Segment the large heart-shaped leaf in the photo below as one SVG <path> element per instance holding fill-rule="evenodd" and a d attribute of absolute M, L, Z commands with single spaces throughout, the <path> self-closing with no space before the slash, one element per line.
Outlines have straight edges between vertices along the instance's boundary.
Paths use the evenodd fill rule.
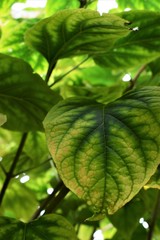
<path fill-rule="evenodd" d="M 29 64 L 20 59 L 11 57 L 6 55 L 0 54 L 0 112 L 7 116 L 7 122 L 2 127 L 12 130 L 19 131 L 34 131 L 43 129 L 42 122 L 45 116 L 53 104 L 53 103 L 57 103 L 60 97 L 53 93 L 41 78 L 39 75 L 33 73 L 33 71 Z"/>
<path fill-rule="evenodd" d="M 95 61 L 99 64 L 105 66 L 116 69 L 119 67 L 120 69 L 125 68 L 130 68 L 140 66 L 148 63 L 152 61 L 160 56 L 160 24 L 159 26 L 160 18 L 160 12 L 144 11 L 131 11 L 127 12 L 124 12 L 120 14 L 121 17 L 127 20 L 132 24 L 129 26 L 135 30 L 131 31 L 129 35 L 117 41 L 113 48 L 106 53 L 102 56 L 95 57 Z"/>
<path fill-rule="evenodd" d="M 1 227 L 0 232 L 0 237 L 1 239 L 16 240 L 24 240 L 24 239 L 28 240 L 32 239 L 33 240 L 69 240 L 67 239 L 73 240 L 77 240 L 77 238 L 74 229 L 70 223 L 63 217 L 59 215 L 50 214 L 42 217 L 37 220 L 28 223 L 24 223 L 17 220 L 12 219 L 3 217 L 0 218 L 0 223 Z"/>
<path fill-rule="evenodd" d="M 113 213 L 134 197 L 154 173 L 160 161 L 160 154 L 159 150 L 160 142 L 160 87 L 150 87 L 128 93 L 114 102 L 107 105 L 100 104 L 87 100 L 80 100 L 73 98 L 61 102 L 51 109 L 44 121 L 48 144 L 49 148 L 57 167 L 58 171 L 67 187 L 93 207 L 95 212 L 106 212 Z"/>
<path fill-rule="evenodd" d="M 33 47 L 41 53 L 48 61 L 52 65 L 59 59 L 76 55 L 87 54 L 96 54 L 103 53 L 107 51 L 111 48 L 117 39 L 127 35 L 130 31 L 125 25 L 126 21 L 117 16 L 109 14 L 105 14 L 102 16 L 96 11 L 89 10 L 83 9 L 67 9 L 59 12 L 48 18 L 41 21 L 27 31 L 25 38 L 27 43 Z"/>

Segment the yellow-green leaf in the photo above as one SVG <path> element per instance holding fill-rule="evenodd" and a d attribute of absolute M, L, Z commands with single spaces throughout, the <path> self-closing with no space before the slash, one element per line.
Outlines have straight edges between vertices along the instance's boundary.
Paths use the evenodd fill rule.
<path fill-rule="evenodd" d="M 67 187 L 71 189 L 77 196 L 84 199 L 87 203 L 93 207 L 94 212 L 99 213 L 108 212 L 112 214 L 132 199 L 147 182 L 154 173 L 159 163 L 160 155 L 159 147 L 160 143 L 160 87 L 147 87 L 136 91 L 132 91 L 114 102 L 107 105 L 96 103 L 87 99 L 82 99 L 72 98 L 61 102 L 51 109 L 45 119 L 44 124 L 49 148 L 54 160 L 60 175 Z"/>
<path fill-rule="evenodd" d="M 98 12 L 93 10 L 79 9 L 66 9 L 58 12 L 52 16 L 41 21 L 34 26 L 26 32 L 25 38 L 27 43 L 41 53 L 48 61 L 52 66 L 58 59 L 77 55 L 88 54 L 94 55 L 106 52 L 111 48 L 117 39 L 127 35 L 131 31 L 124 25 L 128 22 L 117 16 L 109 14 L 105 14 L 101 16 Z"/>

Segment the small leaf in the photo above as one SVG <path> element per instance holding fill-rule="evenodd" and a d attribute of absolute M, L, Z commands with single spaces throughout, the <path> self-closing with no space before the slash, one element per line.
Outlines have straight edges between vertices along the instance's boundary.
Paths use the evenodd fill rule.
<path fill-rule="evenodd" d="M 72 98 L 61 102 L 51 109 L 44 121 L 48 144 L 49 148 L 61 177 L 68 188 L 94 208 L 94 212 L 99 213 L 108 212 L 112 214 L 132 199 L 147 182 L 154 173 L 159 163 L 160 155 L 159 149 L 160 141 L 160 87 L 147 87 L 140 90 L 130 92 L 115 102 L 105 105 L 96 103 L 87 99 L 82 99 Z"/>
<path fill-rule="evenodd" d="M 0 126 L 2 126 L 7 120 L 7 119 L 6 115 L 0 113 Z"/>
<path fill-rule="evenodd" d="M 125 21 L 119 17 L 114 15 L 106 14 L 102 16 L 96 11 L 89 10 L 83 9 L 67 9 L 59 12 L 48 18 L 41 21 L 27 31 L 25 38 L 27 43 L 38 51 L 47 59 L 49 63 L 53 65 L 58 59 L 77 55 L 88 54 L 98 54 L 106 52 L 111 48 L 117 39 L 127 35 L 129 33 L 129 29 L 125 25 Z"/>
<path fill-rule="evenodd" d="M 11 57 L 6 55 L 0 54 L 0 112 L 7 116 L 7 122 L 2 126 L 10 130 L 21 131 L 30 131 L 43 130 L 42 123 L 45 116 L 53 104 L 53 103 L 57 103 L 60 98 L 57 94 L 53 93 L 41 78 L 39 75 L 33 73 L 33 71 L 29 64 L 20 59 Z"/>
<path fill-rule="evenodd" d="M 32 239 L 33 240 L 45 240 L 43 239 L 50 240 L 69 240 L 67 239 L 73 240 L 77 240 L 77 238 L 74 229 L 68 221 L 63 217 L 59 215 L 51 214 L 42 217 L 34 221 L 28 223 L 24 223 L 16 220 L 4 217 L 0 217 L 0 223 L 1 227 L 0 232 L 1 239 L 16 240 Z"/>

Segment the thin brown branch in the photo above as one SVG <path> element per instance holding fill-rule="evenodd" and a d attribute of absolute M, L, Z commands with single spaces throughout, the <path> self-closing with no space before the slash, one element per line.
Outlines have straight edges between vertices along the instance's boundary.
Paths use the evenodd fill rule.
<path fill-rule="evenodd" d="M 42 210 L 48 209 L 47 208 L 47 207 L 50 203 L 50 202 L 54 201 L 52 200 L 56 198 L 55 197 L 60 190 L 63 186 L 64 185 L 62 181 L 60 181 L 55 188 L 52 194 L 47 197 L 42 203 L 40 207 L 39 207 L 32 217 L 31 220 L 33 220 L 39 217 Z"/>
<path fill-rule="evenodd" d="M 18 162 L 20 156 L 22 152 L 24 145 L 25 144 L 28 133 L 24 133 L 22 136 L 19 146 L 16 153 L 15 158 L 14 158 L 11 166 L 9 171 L 6 176 L 6 178 L 2 187 L 0 194 L 0 205 L 1 205 L 5 194 L 8 186 L 10 182 L 11 178 L 12 180 L 13 173 Z"/>
<path fill-rule="evenodd" d="M 80 65 L 81 65 L 88 60 L 90 56 L 86 56 L 88 57 L 86 58 L 78 64 L 64 74 L 58 78 L 57 78 L 55 82 L 54 82 L 48 87 L 52 87 L 54 85 L 69 74 L 73 71 L 77 69 L 77 67 L 78 69 Z"/>
<path fill-rule="evenodd" d="M 69 191 L 69 189 L 63 184 L 59 192 L 55 197 L 54 199 L 53 197 L 46 209 L 45 214 L 47 214 L 52 213 L 55 209 L 56 211 L 56 209 L 59 204 L 65 197 L 68 193 Z"/>
<path fill-rule="evenodd" d="M 87 0 L 79 0 L 80 4 L 79 8 L 84 8 L 87 4 Z"/>

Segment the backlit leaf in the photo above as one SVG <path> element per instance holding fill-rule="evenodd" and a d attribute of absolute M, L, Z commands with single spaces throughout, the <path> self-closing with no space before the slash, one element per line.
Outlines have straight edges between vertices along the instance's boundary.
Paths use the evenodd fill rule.
<path fill-rule="evenodd" d="M 7 122 L 2 127 L 12 130 L 19 131 L 30 131 L 43 130 L 42 121 L 49 110 L 53 104 L 51 103 L 57 103 L 59 99 L 57 95 L 52 92 L 39 75 L 33 73 L 33 71 L 29 64 L 20 59 L 10 57 L 6 55 L 0 54 L 0 112 L 7 116 Z"/>
<path fill-rule="evenodd" d="M 130 34 L 122 39 L 118 40 L 112 49 L 105 54 L 104 56 L 96 57 L 95 60 L 98 64 L 112 68 L 121 68 L 127 69 L 143 65 L 152 61 L 160 56 L 160 27 L 159 23 L 160 19 L 160 12 L 144 11 L 130 11 L 128 12 L 124 12 L 120 14 L 121 17 L 127 20 L 131 23 L 130 26 L 134 30 L 130 32 Z"/>
<path fill-rule="evenodd" d="M 100 213 L 108 212 L 112 214 L 132 199 L 147 182 L 154 173 L 159 163 L 160 155 L 159 149 L 160 141 L 160 87 L 147 87 L 136 91 L 132 91 L 113 103 L 106 105 L 96 103 L 87 99 L 82 99 L 72 98 L 61 102 L 51 109 L 44 121 L 48 144 L 51 153 L 55 162 L 60 175 L 67 187 L 71 189 L 77 196 L 84 199 L 87 203 L 93 207 L 94 212 Z"/>
<path fill-rule="evenodd" d="M 28 223 L 24 223 L 13 219 L 2 217 L 0 219 L 0 224 L 1 228 L 0 231 L 0 235 L 1 239 L 16 240 L 32 239 L 33 240 L 69 240 L 67 239 L 73 240 L 77 240 L 73 227 L 71 225 L 66 219 L 59 215 L 50 214 L 42 217 L 34 221 Z"/>
<path fill-rule="evenodd" d="M 107 52 L 113 45 L 117 39 L 127 35 L 131 31 L 124 25 L 128 22 L 115 15 L 104 14 L 102 17 L 97 11 L 88 10 L 84 9 L 68 9 L 66 10 L 60 11 L 52 16 L 41 21 L 27 31 L 25 38 L 27 43 L 41 53 L 48 61 L 52 66 L 58 59 L 72 56 L 86 54 L 97 54 Z"/>

